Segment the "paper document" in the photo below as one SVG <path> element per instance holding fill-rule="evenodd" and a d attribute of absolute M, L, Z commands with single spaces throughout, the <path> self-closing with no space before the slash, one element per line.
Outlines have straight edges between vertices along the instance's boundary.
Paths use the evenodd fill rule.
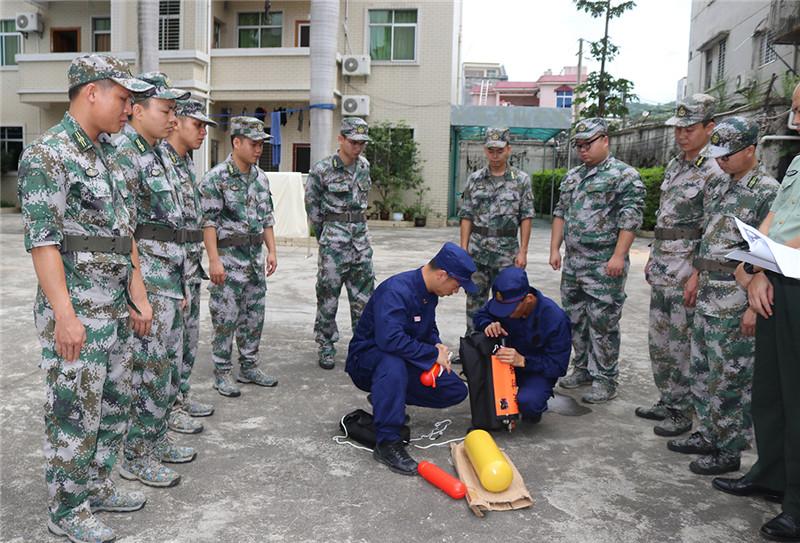
<path fill-rule="evenodd" d="M 795 249 L 775 242 L 760 232 L 755 228 L 744 223 L 735 217 L 737 226 L 744 240 L 748 242 L 749 250 L 734 250 L 725 256 L 730 259 L 742 261 L 783 275 L 787 277 L 800 279 L 800 250 Z"/>

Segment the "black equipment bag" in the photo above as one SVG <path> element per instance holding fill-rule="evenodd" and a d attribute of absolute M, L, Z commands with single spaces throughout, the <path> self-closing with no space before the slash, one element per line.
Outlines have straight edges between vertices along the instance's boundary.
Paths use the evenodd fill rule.
<path fill-rule="evenodd" d="M 508 417 L 498 417 L 495 408 L 494 387 L 493 382 L 491 356 L 498 344 L 498 340 L 485 336 L 484 332 L 476 331 L 465 337 L 461 338 L 459 352 L 464 374 L 467 380 L 471 413 L 471 425 L 473 429 L 481 429 L 489 431 L 505 430 L 509 428 L 509 422 Z"/>
<path fill-rule="evenodd" d="M 340 427 L 345 432 L 346 436 L 368 447 L 373 448 L 376 446 L 376 431 L 373 422 L 373 415 L 361 409 L 357 409 L 344 416 L 340 423 Z M 410 442 L 410 426 L 404 425 L 401 430 L 401 439 L 406 444 Z"/>

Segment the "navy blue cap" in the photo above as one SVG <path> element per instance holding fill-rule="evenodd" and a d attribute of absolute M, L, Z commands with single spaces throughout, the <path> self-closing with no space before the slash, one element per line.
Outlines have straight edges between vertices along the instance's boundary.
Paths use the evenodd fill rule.
<path fill-rule="evenodd" d="M 509 267 L 499 272 L 492 287 L 493 295 L 488 304 L 488 310 L 490 314 L 501 318 L 509 316 L 530 291 L 527 274 L 522 268 L 514 267 Z"/>
<path fill-rule="evenodd" d="M 449 276 L 457 280 L 459 284 L 466 292 L 473 293 L 477 292 L 477 287 L 471 279 L 471 275 L 476 272 L 476 267 L 472 259 L 467 252 L 457 245 L 451 242 L 446 242 L 434 258 L 434 260 L 439 268 L 447 272 Z"/>

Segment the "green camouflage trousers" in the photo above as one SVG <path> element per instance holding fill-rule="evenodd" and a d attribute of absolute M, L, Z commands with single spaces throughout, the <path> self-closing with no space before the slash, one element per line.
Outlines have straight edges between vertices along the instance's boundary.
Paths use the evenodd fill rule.
<path fill-rule="evenodd" d="M 184 319 L 183 350 L 180 372 L 180 381 L 178 393 L 179 399 L 187 394 L 190 389 L 190 385 L 189 381 L 196 357 L 198 347 L 199 335 L 200 293 L 201 282 L 196 282 L 188 284 L 189 296 L 188 303 L 183 312 Z"/>
<path fill-rule="evenodd" d="M 740 317 L 718 318 L 695 311 L 691 346 L 692 360 L 692 391 L 694 406 L 699 422 L 699 430 L 716 448 L 732 451 L 740 451 L 746 448 L 752 438 L 751 397 L 755 345 L 754 338 L 744 336 L 740 330 Z"/>
<path fill-rule="evenodd" d="M 691 348 L 691 329 L 694 310 L 683 305 L 683 287 L 663 286 L 651 286 L 649 322 L 649 350 L 654 380 L 660 394 L 660 399 L 667 407 L 679 410 L 688 414 L 693 409 L 690 386 Z"/>
<path fill-rule="evenodd" d="M 348 296 L 352 329 L 355 329 L 365 306 L 374 290 L 374 274 L 372 264 L 372 249 L 360 252 L 352 251 L 342 251 L 326 246 L 320 246 L 319 250 L 316 286 L 317 310 L 314 328 L 316 341 L 319 346 L 320 354 L 335 354 L 334 344 L 339 340 L 339 335 L 336 317 L 341 289 L 344 284 Z"/>
<path fill-rule="evenodd" d="M 600 270 L 577 275 L 562 273 L 561 282 L 562 305 L 572 324 L 573 362 L 574 368 L 587 370 L 594 379 L 605 381 L 612 387 L 617 387 L 619 349 L 620 343 L 619 323 L 625 298 L 624 287 L 626 275 L 616 278 L 608 277 Z"/>
<path fill-rule="evenodd" d="M 183 349 L 183 312 L 180 308 L 181 300 L 151 293 L 147 293 L 153 312 L 153 319 L 150 334 L 143 338 L 135 337 L 134 342 L 133 386 L 134 390 L 130 422 L 124 449 L 127 458 L 133 458 L 149 454 L 157 441 L 161 439 L 167 430 L 167 420 L 169 412 L 176 399 L 179 383 L 179 371 Z"/>
<path fill-rule="evenodd" d="M 42 369 L 46 370 L 45 387 L 45 429 L 44 452 L 46 463 L 45 475 L 48 489 L 48 507 L 52 520 L 57 521 L 71 513 L 89 509 L 88 499 L 91 495 L 105 497 L 114 491 L 109 478 L 126 430 L 131 399 L 132 336 L 127 319 L 96 319 L 79 317 L 85 328 L 87 339 L 76 362 L 66 362 L 56 354 L 54 338 L 55 322 L 52 312 L 48 309 L 35 312 L 35 322 L 42 348 Z"/>
<path fill-rule="evenodd" d="M 228 272 L 222 285 L 209 284 L 209 308 L 213 327 L 212 358 L 216 372 L 230 372 L 232 368 L 232 343 L 235 336 L 239 354 L 239 364 L 242 369 L 249 369 L 258 365 L 258 353 L 264 323 L 267 286 L 263 266 L 256 270 L 248 268 L 246 274 Z"/>
<path fill-rule="evenodd" d="M 467 293 L 466 308 L 467 330 L 467 335 L 473 331 L 473 320 L 474 314 L 489 300 L 491 288 L 496 277 L 502 268 L 482 264 L 475 262 L 477 270 L 473 273 L 472 278 L 478 289 L 474 294 Z"/>

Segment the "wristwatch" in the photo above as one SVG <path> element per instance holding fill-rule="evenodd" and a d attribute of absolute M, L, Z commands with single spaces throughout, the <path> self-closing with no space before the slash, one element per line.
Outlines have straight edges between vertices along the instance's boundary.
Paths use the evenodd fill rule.
<path fill-rule="evenodd" d="M 752 264 L 748 262 L 745 262 L 743 266 L 743 270 L 748 274 L 751 275 L 755 275 L 753 274 L 757 273 Z"/>

